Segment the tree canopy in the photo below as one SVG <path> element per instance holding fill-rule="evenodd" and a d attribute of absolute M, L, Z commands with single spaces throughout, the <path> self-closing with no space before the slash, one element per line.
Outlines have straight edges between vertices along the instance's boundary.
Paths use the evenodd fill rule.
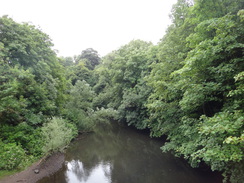
<path fill-rule="evenodd" d="M 101 58 L 96 50 L 90 48 L 83 50 L 79 56 L 63 58 L 58 58 L 52 47 L 52 43 L 50 37 L 34 26 L 24 23 L 20 24 L 5 16 L 0 18 L 0 148 L 0 156 L 4 161 L 0 162 L 0 169 L 13 169 L 21 166 L 33 156 L 39 157 L 48 152 L 62 150 L 79 131 L 91 130 L 97 123 L 112 119 L 140 129 L 148 129 L 152 137 L 168 137 L 161 149 L 165 151 L 169 151 L 188 160 L 192 167 L 207 165 L 212 169 L 223 172 L 225 182 L 237 183 L 242 182 L 244 173 L 244 99 L 244 4 L 242 0 L 179 0 L 172 8 L 171 17 L 172 23 L 158 44 L 154 45 L 152 43 L 140 40 L 134 40 Z M 49 142 L 48 140 L 52 132 L 57 135 Z M 12 156 L 16 150 L 18 152 L 14 161 Z M 5 153 L 2 149 L 9 150 L 9 154 Z"/>

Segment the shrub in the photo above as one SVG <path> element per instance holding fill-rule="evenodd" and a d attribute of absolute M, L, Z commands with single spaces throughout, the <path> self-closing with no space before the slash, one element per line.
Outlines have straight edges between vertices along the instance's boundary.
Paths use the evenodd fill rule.
<path fill-rule="evenodd" d="M 70 93 L 70 97 L 68 101 L 64 107 L 63 115 L 75 124 L 78 129 L 82 131 L 90 131 L 93 127 L 94 125 L 91 116 L 94 112 L 92 108 L 92 101 L 95 96 L 95 94 L 91 87 L 86 81 L 82 81 L 78 80 L 75 85 L 71 87 Z"/>
<path fill-rule="evenodd" d="M 111 108 L 106 109 L 104 108 L 100 108 L 102 109 L 97 108 L 97 109 L 92 115 L 92 119 L 96 125 L 98 123 L 103 123 L 110 122 L 111 119 L 117 120 L 118 118 L 118 111 L 115 110 Z"/>
<path fill-rule="evenodd" d="M 73 124 L 67 123 L 66 123 L 64 119 L 55 117 L 48 122 L 49 123 L 44 124 L 41 130 L 41 132 L 44 144 L 43 149 L 44 152 L 46 153 L 59 151 L 63 151 L 63 150 L 77 134 L 77 129 Z"/>
<path fill-rule="evenodd" d="M 16 168 L 17 168 L 22 164 L 20 163 L 24 162 L 26 156 L 25 152 L 20 145 L 16 145 L 16 143 L 6 143 L 8 144 L 3 143 L 0 139 L 0 169 L 10 170 Z"/>
<path fill-rule="evenodd" d="M 26 151 L 26 154 L 30 155 L 30 154 L 35 156 L 36 157 L 40 156 L 42 153 L 42 149 L 43 143 L 41 137 L 40 129 L 35 129 L 31 126 L 24 122 L 22 122 L 16 126 L 6 125 L 2 125 L 0 129 L 0 138 L 2 138 L 3 142 L 6 143 L 13 143 L 20 144 L 22 148 Z"/>

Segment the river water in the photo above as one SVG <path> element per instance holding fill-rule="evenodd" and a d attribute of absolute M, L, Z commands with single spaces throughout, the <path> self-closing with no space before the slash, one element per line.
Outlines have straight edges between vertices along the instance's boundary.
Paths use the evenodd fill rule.
<path fill-rule="evenodd" d="M 67 150 L 65 154 L 65 162 L 60 170 L 50 177 L 45 177 L 37 183 L 221 183 L 221 176 L 210 171 L 191 168 L 184 160 L 175 157 L 169 153 L 163 153 L 160 149 L 163 143 L 162 140 L 155 139 L 151 139 L 148 134 L 123 126 L 116 124 L 102 126 L 95 132 L 84 135 L 79 139 L 73 142 Z"/>

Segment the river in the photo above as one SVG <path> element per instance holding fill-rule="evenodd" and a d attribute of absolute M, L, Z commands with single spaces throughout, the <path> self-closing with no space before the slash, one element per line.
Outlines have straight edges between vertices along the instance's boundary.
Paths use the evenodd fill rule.
<path fill-rule="evenodd" d="M 149 138 L 149 135 L 131 128 L 119 125 L 115 124 L 102 126 L 93 133 L 83 135 L 78 139 L 71 143 L 70 147 L 66 150 L 65 157 L 65 162 L 60 170 L 51 176 L 42 179 L 37 183 L 222 183 L 221 176 L 217 173 L 205 170 L 191 168 L 186 161 L 175 157 L 169 153 L 163 153 L 160 149 L 163 143 L 162 140 Z"/>

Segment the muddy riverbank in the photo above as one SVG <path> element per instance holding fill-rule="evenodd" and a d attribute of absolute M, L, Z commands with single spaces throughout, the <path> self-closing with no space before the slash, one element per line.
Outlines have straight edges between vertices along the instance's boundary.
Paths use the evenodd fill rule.
<path fill-rule="evenodd" d="M 25 170 L 20 172 L 13 175 L 7 176 L 0 180 L 0 183 L 34 183 L 43 178 L 55 173 L 56 172 L 61 168 L 64 162 L 65 158 L 63 153 L 55 153 L 49 157 L 41 161 L 42 162 L 39 161 L 33 164 L 28 168 Z"/>

